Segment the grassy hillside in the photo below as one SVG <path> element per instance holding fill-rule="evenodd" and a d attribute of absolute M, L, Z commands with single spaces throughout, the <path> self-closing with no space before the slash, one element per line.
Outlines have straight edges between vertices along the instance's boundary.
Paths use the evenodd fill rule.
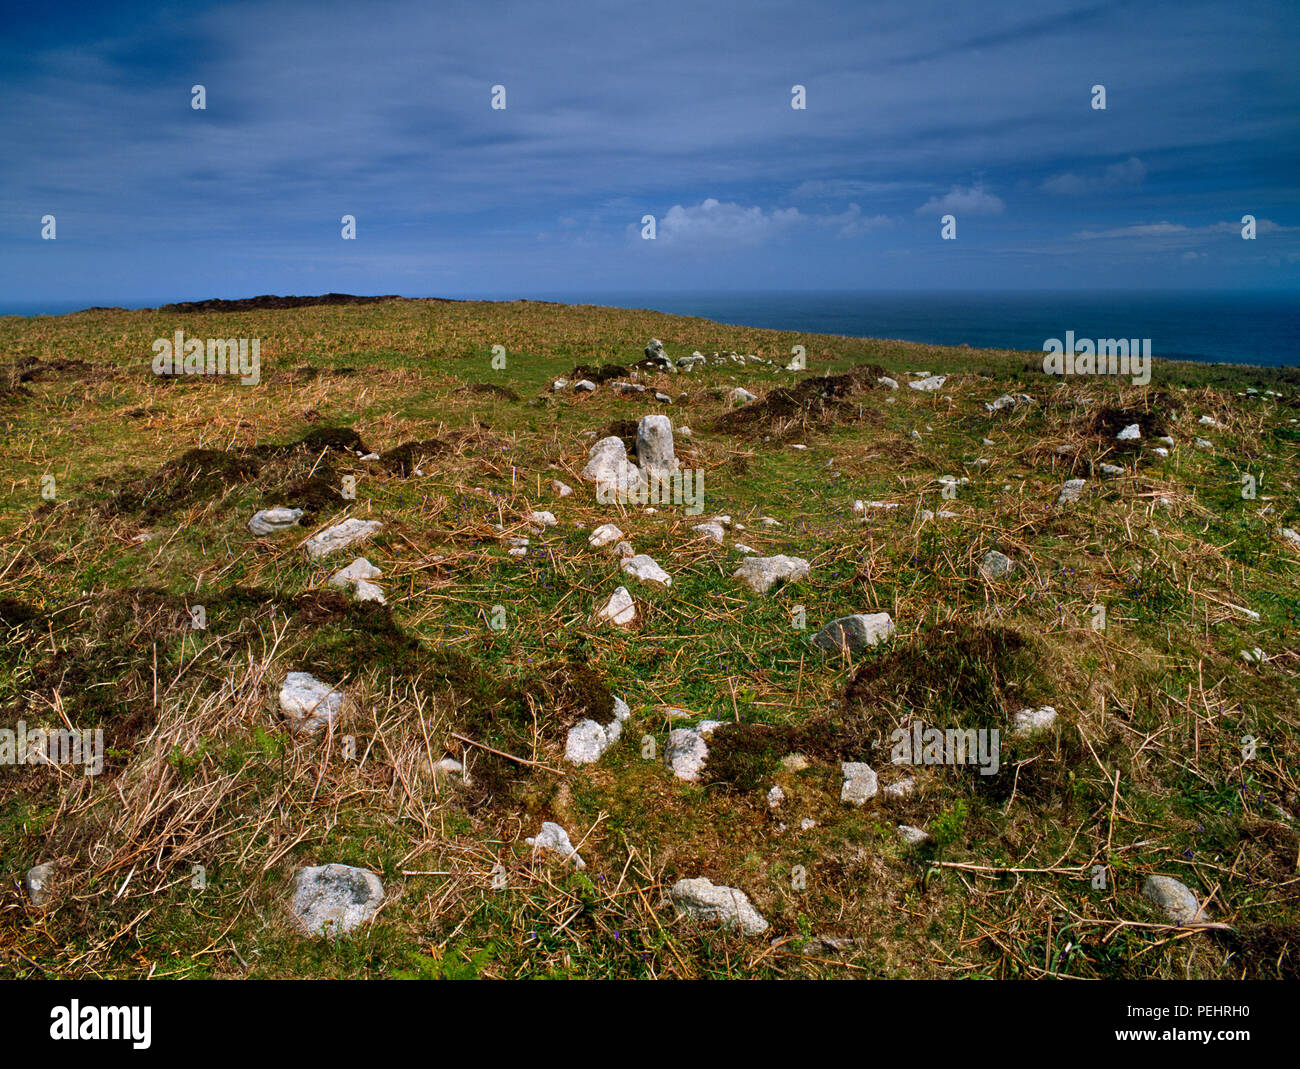
<path fill-rule="evenodd" d="M 1157 364 L 1151 383 L 1044 376 L 1039 355 L 754 330 L 648 312 L 546 304 L 398 301 L 230 311 L 90 311 L 59 318 L 0 318 L 0 725 L 102 727 L 108 751 L 100 776 L 69 767 L 0 766 L 0 975 L 32 977 L 543 976 L 614 977 L 1295 977 L 1300 953 L 1298 554 L 1277 529 L 1300 528 L 1300 376 L 1296 370 Z M 634 442 L 638 419 L 654 411 L 672 418 L 681 462 L 705 473 L 704 509 L 602 505 L 581 473 L 591 444 L 610 433 Z M 371 869 L 384 880 L 384 907 L 362 930 L 332 942 L 298 933 L 286 912 L 297 868 L 337 862 Z M 888 735 L 910 722 L 1003 730 L 999 772 L 891 765 Z M 190 337 L 260 338 L 261 379 L 153 376 L 151 342 L 180 330 Z M 741 889 L 771 926 L 757 938 L 678 917 L 666 894 L 688 876 Z M 292 671 L 308 671 L 346 691 L 345 709 L 327 731 L 305 737 L 279 715 L 279 686 Z M 808 640 L 834 617 L 889 612 L 895 637 L 859 654 L 824 653 Z M 1148 874 L 1173 876 L 1196 892 L 1217 928 L 1176 928 L 1140 891 Z M 745 557 L 735 546 L 807 559 L 811 574 L 759 596 L 732 576 Z M 608 723 L 616 696 L 632 709 L 621 738 L 594 764 L 565 760 L 567 732 L 583 718 Z M 700 782 L 680 781 L 662 760 L 670 729 L 719 720 Z M 673 577 L 667 589 L 632 580 L 588 534 L 610 521 Z M 373 539 L 319 561 L 300 548 L 307 535 L 351 516 L 384 523 Z M 709 364 L 685 373 L 633 368 L 651 336 L 672 356 L 736 352 L 773 362 Z M 387 606 L 353 600 L 327 580 L 359 554 L 380 567 Z M 840 802 L 844 760 L 869 762 L 884 788 L 911 776 L 913 792 Z M 582 871 L 526 845 L 547 819 L 564 826 L 587 864 Z M 254 538 L 249 517 L 274 505 L 304 508 L 301 530 Z M 639 615 L 628 628 L 592 617 L 618 585 L 632 592 Z M 1060 714 L 1049 731 L 1014 737 L 1014 714 L 1049 704 Z M 48 905 L 30 903 L 22 875 L 39 862 L 56 866 Z M 550 385 L 615 363 L 626 368 L 588 394 Z M 979 565 L 991 549 L 1016 562 L 1011 574 L 990 580 Z M 721 545 L 691 529 L 718 513 L 732 517 Z M 913 370 L 948 376 L 935 392 L 907 388 Z M 1056 504 L 1069 478 L 1087 480 L 1077 503 Z M 1033 399 L 992 413 L 984 404 L 1011 392 Z M 434 768 L 449 756 L 466 766 L 468 782 Z M 784 371 L 795 345 L 806 348 L 807 370 Z M 533 510 L 554 512 L 556 527 L 529 529 Z M 740 385 L 758 399 L 734 410 L 727 394 Z M 929 833 L 912 846 L 898 825 Z M 1115 440 L 1133 422 L 1142 439 Z"/>

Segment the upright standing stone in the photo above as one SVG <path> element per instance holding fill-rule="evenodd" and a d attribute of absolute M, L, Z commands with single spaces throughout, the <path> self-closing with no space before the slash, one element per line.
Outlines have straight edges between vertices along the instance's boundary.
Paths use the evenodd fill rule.
<path fill-rule="evenodd" d="M 657 473 L 673 473 L 680 466 L 675 454 L 672 424 L 668 417 L 661 414 L 652 414 L 643 417 L 638 424 L 636 446 L 638 465 L 647 475 Z"/>

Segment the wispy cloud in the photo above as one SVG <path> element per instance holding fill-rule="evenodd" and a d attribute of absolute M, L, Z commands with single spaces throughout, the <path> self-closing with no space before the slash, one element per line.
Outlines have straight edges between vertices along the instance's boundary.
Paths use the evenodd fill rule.
<path fill-rule="evenodd" d="M 1065 173 L 1056 175 L 1043 182 L 1042 187 L 1047 192 L 1066 195 L 1079 195 L 1119 189 L 1129 189 L 1141 186 L 1147 174 L 1147 167 L 1138 157 L 1131 157 L 1125 161 L 1111 164 L 1100 174 L 1084 175 Z"/>
<path fill-rule="evenodd" d="M 1164 237 L 1186 234 L 1190 231 L 1186 225 L 1163 221 L 1158 223 L 1138 224 L 1100 230 L 1080 230 L 1073 237 L 1084 240 Z"/>
<path fill-rule="evenodd" d="M 1100 230 L 1084 229 L 1071 235 L 1078 240 L 1108 240 L 1115 241 L 1148 239 L 1158 241 L 1172 241 L 1183 244 L 1200 242 L 1228 235 L 1240 237 L 1243 226 L 1241 221 L 1228 220 L 1200 226 L 1193 226 L 1165 221 L 1154 223 L 1137 224 Z M 1261 218 L 1256 220 L 1255 231 L 1257 235 L 1289 234 L 1300 231 L 1300 227 L 1289 227 L 1280 225 L 1273 220 Z"/>
<path fill-rule="evenodd" d="M 893 226 L 899 221 L 885 214 L 865 215 L 857 203 L 850 203 L 848 209 L 838 214 L 813 217 L 818 224 L 836 229 L 841 236 L 852 237 Z"/>

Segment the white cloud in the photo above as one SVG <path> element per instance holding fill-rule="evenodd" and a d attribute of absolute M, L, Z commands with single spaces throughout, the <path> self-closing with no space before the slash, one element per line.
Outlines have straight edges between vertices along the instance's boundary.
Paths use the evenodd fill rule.
<path fill-rule="evenodd" d="M 745 207 L 733 202 L 721 202 L 714 198 L 709 198 L 694 206 L 673 205 L 658 223 L 658 239 L 669 243 L 720 243 L 756 246 L 806 220 L 797 208 L 777 209 L 767 212 L 758 207 Z"/>
<path fill-rule="evenodd" d="M 673 205 L 658 221 L 657 240 L 672 244 L 713 244 L 754 247 L 799 228 L 813 226 L 834 229 L 840 237 L 853 237 L 895 224 L 896 220 L 884 214 L 866 216 L 858 203 L 850 203 L 844 211 L 832 214 L 809 214 L 792 207 L 767 210 L 757 206 L 746 207 L 734 202 L 722 202 L 715 198 L 709 198 L 694 206 Z M 639 237 L 639 227 L 629 226 L 628 233 Z"/>
<path fill-rule="evenodd" d="M 1125 161 L 1109 165 L 1101 175 L 1083 176 L 1072 173 L 1064 173 L 1047 179 L 1042 186 L 1045 191 L 1065 195 L 1083 195 L 1087 193 L 1140 186 L 1147 174 L 1147 167 L 1138 157 L 1131 157 Z"/>
<path fill-rule="evenodd" d="M 968 187 L 954 186 L 948 193 L 941 197 L 933 197 L 917 210 L 918 215 L 939 213 L 944 214 L 951 213 L 957 215 L 999 215 L 1005 210 L 1005 203 L 995 195 L 985 191 L 981 183 Z"/>

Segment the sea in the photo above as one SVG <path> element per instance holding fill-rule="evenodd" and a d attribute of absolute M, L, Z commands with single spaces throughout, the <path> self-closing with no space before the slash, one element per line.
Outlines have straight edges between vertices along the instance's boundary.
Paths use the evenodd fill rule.
<path fill-rule="evenodd" d="M 1300 290 L 1250 292 L 1043 292 L 750 292 L 634 294 L 619 293 L 537 296 L 569 303 L 592 303 L 702 317 L 734 325 L 970 347 L 1041 351 L 1049 338 L 1063 339 L 1071 329 L 1076 339 L 1151 338 L 1152 356 L 1171 359 L 1273 366 L 1300 366 Z"/>
<path fill-rule="evenodd" d="M 859 292 L 825 291 L 613 292 L 447 293 L 428 295 L 477 299 L 530 299 L 605 305 L 701 317 L 733 325 L 870 338 L 896 339 L 930 344 L 1041 351 L 1046 341 L 1073 331 L 1076 339 L 1121 338 L 1151 339 L 1152 356 L 1181 360 L 1277 366 L 1300 366 L 1300 289 L 1256 291 L 1003 291 Z M 64 301 L 12 305 L 0 300 L 0 315 L 58 315 L 103 303 L 147 308 L 164 302 Z"/>

